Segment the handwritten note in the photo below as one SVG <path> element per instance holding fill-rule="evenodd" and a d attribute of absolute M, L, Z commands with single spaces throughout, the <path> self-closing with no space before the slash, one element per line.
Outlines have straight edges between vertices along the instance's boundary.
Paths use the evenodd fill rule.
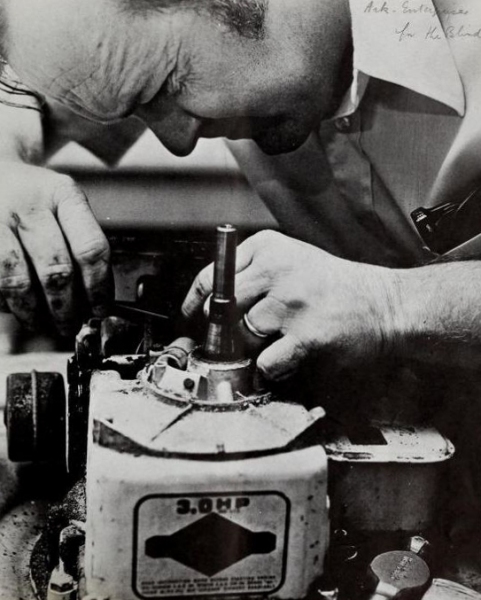
<path fill-rule="evenodd" d="M 440 6 L 435 7 L 431 2 L 419 0 L 404 0 L 400 2 L 393 2 L 389 0 L 365 0 L 363 13 L 378 19 L 390 15 L 395 16 L 396 25 L 392 30 L 392 34 L 400 43 L 415 39 L 418 40 L 435 41 L 443 38 L 470 41 L 481 41 L 481 13 L 477 19 L 471 13 L 469 2 L 465 5 L 453 2 Z M 392 21 L 386 19 L 386 25 Z"/>

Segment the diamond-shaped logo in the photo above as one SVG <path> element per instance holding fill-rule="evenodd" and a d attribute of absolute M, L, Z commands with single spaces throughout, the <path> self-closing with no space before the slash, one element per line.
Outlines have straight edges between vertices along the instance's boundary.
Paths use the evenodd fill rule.
<path fill-rule="evenodd" d="M 210 577 L 253 554 L 268 554 L 276 549 L 276 535 L 271 532 L 256 532 L 249 530 L 242 526 L 215 513 L 211 513 L 169 536 L 154 536 L 147 539 L 145 543 L 145 554 L 151 558 L 171 558 L 205 575 Z"/>

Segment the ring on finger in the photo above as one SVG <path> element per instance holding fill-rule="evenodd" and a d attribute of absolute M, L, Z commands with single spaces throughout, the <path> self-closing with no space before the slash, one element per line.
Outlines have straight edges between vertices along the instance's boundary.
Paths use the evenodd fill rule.
<path fill-rule="evenodd" d="M 245 313 L 243 317 L 243 320 L 246 327 L 254 336 L 265 339 L 266 338 L 270 335 L 266 333 L 261 331 L 254 326 L 249 319 L 247 315 L 247 313 Z"/>

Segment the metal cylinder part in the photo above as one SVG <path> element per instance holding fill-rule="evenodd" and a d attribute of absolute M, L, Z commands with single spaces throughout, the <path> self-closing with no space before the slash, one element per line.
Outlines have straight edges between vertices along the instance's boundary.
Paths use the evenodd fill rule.
<path fill-rule="evenodd" d="M 253 379 L 254 369 L 251 359 L 218 363 L 204 360 L 202 354 L 198 351 L 194 351 L 189 355 L 188 372 L 202 375 L 206 383 L 205 396 L 200 399 L 215 402 L 232 402 L 236 399 L 253 395 L 255 391 L 253 387 Z"/>
<path fill-rule="evenodd" d="M 229 300 L 233 299 L 235 292 L 235 277 L 236 255 L 237 233 L 235 228 L 229 224 L 217 227 L 217 243 L 214 274 L 213 295 L 214 299 Z"/>
<path fill-rule="evenodd" d="M 236 321 L 235 276 L 237 231 L 233 226 L 229 224 L 217 227 L 217 239 L 216 254 L 214 266 L 214 279 L 212 296 L 210 300 L 209 321 L 203 348 L 203 354 L 206 359 L 213 361 L 234 361 L 237 357 L 235 334 Z"/>
<path fill-rule="evenodd" d="M 164 348 L 164 349 L 158 356 L 157 363 L 166 363 L 174 367 L 181 369 L 185 369 L 187 365 L 189 354 L 193 351 L 196 346 L 195 342 L 192 338 L 184 337 L 180 337 Z"/>

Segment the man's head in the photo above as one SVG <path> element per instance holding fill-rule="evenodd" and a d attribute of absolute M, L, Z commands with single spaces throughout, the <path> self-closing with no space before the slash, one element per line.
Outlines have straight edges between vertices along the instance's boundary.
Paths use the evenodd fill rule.
<path fill-rule="evenodd" d="M 267 153 L 288 152 L 303 143 L 322 115 L 330 109 L 337 81 L 337 71 L 349 34 L 346 0 L 247 0 L 41 0 L 0 0 L 5 4 L 8 29 L 6 43 L 9 61 L 23 80 L 35 90 L 66 105 L 90 119 L 109 121 L 133 114 L 144 120 L 165 146 L 177 155 L 189 154 L 199 137 L 252 137 Z"/>

